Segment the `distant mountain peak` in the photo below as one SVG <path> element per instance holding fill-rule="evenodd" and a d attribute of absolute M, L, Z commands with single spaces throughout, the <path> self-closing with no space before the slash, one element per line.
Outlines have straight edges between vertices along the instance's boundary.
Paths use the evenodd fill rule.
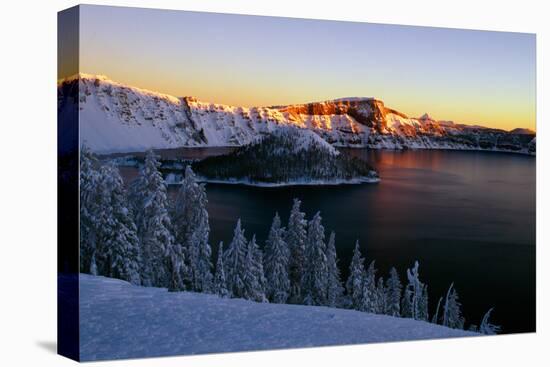
<path fill-rule="evenodd" d="M 432 120 L 433 122 L 433 118 L 427 113 L 424 113 L 423 115 L 419 117 L 419 120 Z"/>

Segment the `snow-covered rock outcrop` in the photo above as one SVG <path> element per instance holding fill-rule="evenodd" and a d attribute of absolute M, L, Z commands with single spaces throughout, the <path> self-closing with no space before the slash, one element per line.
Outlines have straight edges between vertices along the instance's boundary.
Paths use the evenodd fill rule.
<path fill-rule="evenodd" d="M 165 289 L 136 286 L 116 279 L 80 274 L 80 344 L 82 361 L 163 356 L 181 354 L 197 354 L 321 346 L 456 337 L 481 335 L 471 332 L 453 329 L 421 321 L 325 307 L 260 303 L 239 299 L 222 299 L 215 295 L 187 292 L 169 292 Z"/>
<path fill-rule="evenodd" d="M 534 132 L 527 129 L 516 129 L 511 132 L 432 119 L 428 114 L 415 119 L 388 107 L 381 101 L 374 98 L 352 97 L 297 105 L 247 108 L 202 102 L 192 97 L 176 97 L 124 85 L 113 81 L 104 76 L 80 74 L 74 77 L 63 80 L 58 84 L 58 109 L 62 120 L 65 110 L 78 106 L 80 114 L 80 131 L 81 143 L 85 143 L 94 151 L 98 153 L 142 151 L 151 148 L 166 148 L 245 145 L 257 138 L 273 132 L 281 126 L 293 126 L 311 130 L 333 146 L 365 147 L 384 149 L 473 149 L 520 152 L 534 154 Z"/>

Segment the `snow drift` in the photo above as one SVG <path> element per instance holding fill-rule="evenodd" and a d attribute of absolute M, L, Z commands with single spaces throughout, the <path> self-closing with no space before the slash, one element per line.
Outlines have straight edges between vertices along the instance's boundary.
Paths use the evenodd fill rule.
<path fill-rule="evenodd" d="M 414 320 L 325 307 L 259 303 L 238 299 L 223 299 L 218 296 L 188 292 L 169 293 L 166 289 L 136 286 L 116 279 L 80 274 L 80 334 L 81 360 L 85 361 L 120 358 L 133 358 L 163 356 L 179 354 L 196 354 L 351 344 L 472 336 L 478 334 Z"/>

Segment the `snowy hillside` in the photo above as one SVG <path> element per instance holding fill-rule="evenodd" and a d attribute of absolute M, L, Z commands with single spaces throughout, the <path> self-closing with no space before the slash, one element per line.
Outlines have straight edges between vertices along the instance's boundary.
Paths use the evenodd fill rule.
<path fill-rule="evenodd" d="M 135 286 L 121 280 L 80 274 L 80 334 L 81 360 L 86 361 L 119 358 L 132 358 L 162 356 L 180 354 L 196 354 L 334 345 L 457 337 L 480 335 L 470 332 L 448 328 L 425 322 L 333 308 L 308 306 L 258 303 L 239 299 L 222 299 L 217 296 L 188 292 L 168 293 L 166 289 Z"/>
<path fill-rule="evenodd" d="M 310 130 L 290 127 L 281 127 L 275 131 L 270 135 L 281 140 L 285 140 L 290 143 L 285 147 L 288 149 L 279 149 L 279 151 L 272 153 L 285 156 L 289 154 L 316 149 L 320 150 L 329 155 L 333 156 L 337 156 L 341 153 L 335 148 L 319 136 Z"/>
<path fill-rule="evenodd" d="M 202 102 L 192 97 L 175 97 L 124 85 L 110 80 L 104 76 L 81 74 L 60 82 L 58 88 L 58 107 L 61 117 L 65 109 L 75 108 L 76 103 L 80 111 L 81 140 L 97 153 L 143 151 L 149 148 L 170 148 L 204 146 L 241 146 L 272 132 L 280 126 L 292 126 L 312 130 L 329 143 L 336 146 L 367 147 L 381 149 L 477 149 L 528 153 L 535 154 L 535 143 L 529 145 L 535 133 L 527 129 L 516 129 L 511 132 L 455 123 L 448 121 L 436 121 L 426 114 L 419 118 L 412 118 L 385 106 L 383 102 L 374 98 L 353 97 L 297 105 L 247 108 Z"/>

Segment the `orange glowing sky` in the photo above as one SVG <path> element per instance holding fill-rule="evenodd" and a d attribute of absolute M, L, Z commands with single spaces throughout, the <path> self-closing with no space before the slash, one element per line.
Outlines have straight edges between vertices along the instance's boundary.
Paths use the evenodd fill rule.
<path fill-rule="evenodd" d="M 535 129 L 535 36 L 531 34 L 477 31 L 268 17 L 262 17 L 111 7 L 81 6 L 80 21 L 80 71 L 93 74 L 104 74 L 115 81 L 176 96 L 194 96 L 205 101 L 244 106 L 259 106 L 289 104 L 332 99 L 347 96 L 367 96 L 379 98 L 388 106 L 415 117 L 428 113 L 434 118 L 509 130 L 518 127 Z"/>

